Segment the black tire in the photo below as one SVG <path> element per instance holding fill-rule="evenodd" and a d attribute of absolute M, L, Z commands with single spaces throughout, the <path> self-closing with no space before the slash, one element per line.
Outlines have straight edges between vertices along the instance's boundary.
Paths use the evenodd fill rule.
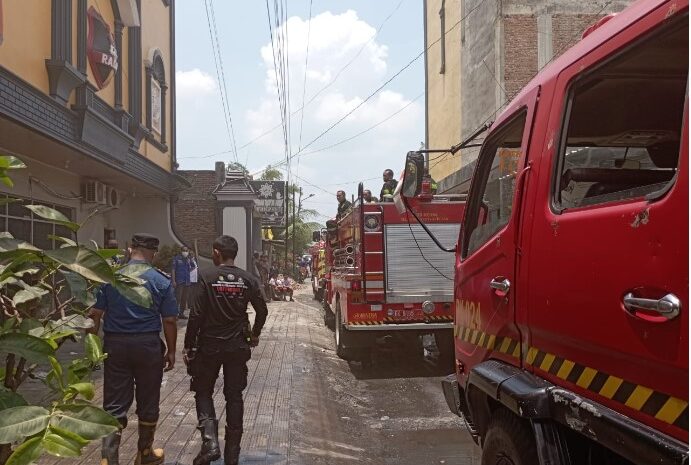
<path fill-rule="evenodd" d="M 325 326 L 333 331 L 335 328 L 335 317 L 330 307 L 330 306 L 326 300 L 322 299 L 322 304 L 324 315 L 324 322 Z"/>
<path fill-rule="evenodd" d="M 348 361 L 357 361 L 360 352 L 348 346 L 348 333 L 343 329 L 341 321 L 341 315 L 340 304 L 337 300 L 335 310 L 335 315 L 334 334 L 336 349 L 336 354 L 342 359 Z"/>
<path fill-rule="evenodd" d="M 528 422 L 520 419 L 516 415 L 502 408 L 493 413 L 488 430 L 483 443 L 482 465 L 534 465 L 539 463 L 534 436 Z"/>

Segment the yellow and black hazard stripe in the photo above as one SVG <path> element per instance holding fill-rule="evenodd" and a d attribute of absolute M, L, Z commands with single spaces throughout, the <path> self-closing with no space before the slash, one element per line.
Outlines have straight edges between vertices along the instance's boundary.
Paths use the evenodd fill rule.
<path fill-rule="evenodd" d="M 681 399 L 623 379 L 558 356 L 531 346 L 523 356 L 526 364 L 611 400 L 661 421 L 687 431 L 689 423 L 689 407 L 688 400 Z M 487 334 L 481 331 L 457 326 L 454 330 L 455 336 L 466 342 L 490 350 L 495 350 L 521 359 L 520 344 L 512 338 Z"/>
<path fill-rule="evenodd" d="M 444 322 L 446 321 L 450 322 L 454 319 L 453 315 L 428 315 L 430 316 L 425 316 L 424 319 L 430 321 L 440 321 Z"/>
<path fill-rule="evenodd" d="M 347 323 L 350 325 L 364 326 L 371 325 L 380 325 L 384 323 L 381 321 L 375 321 L 369 320 L 371 321 L 351 321 Z"/>

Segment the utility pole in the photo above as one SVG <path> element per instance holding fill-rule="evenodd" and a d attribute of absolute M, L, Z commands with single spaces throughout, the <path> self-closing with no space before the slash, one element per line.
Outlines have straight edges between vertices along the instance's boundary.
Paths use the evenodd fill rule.
<path fill-rule="evenodd" d="M 285 223 L 284 246 L 284 259 L 283 272 L 286 273 L 288 265 L 288 224 L 289 202 L 288 191 L 289 187 L 286 182 L 286 188 L 284 192 L 285 204 Z"/>
<path fill-rule="evenodd" d="M 293 277 L 297 276 L 296 275 L 296 269 L 295 248 L 295 242 L 296 236 L 295 238 L 296 229 L 295 231 L 296 221 L 296 214 L 295 193 L 295 189 L 293 189 L 293 203 L 292 222 L 293 226 L 292 231 L 292 265 Z M 302 194 L 302 189 L 300 187 L 300 198 Z"/>

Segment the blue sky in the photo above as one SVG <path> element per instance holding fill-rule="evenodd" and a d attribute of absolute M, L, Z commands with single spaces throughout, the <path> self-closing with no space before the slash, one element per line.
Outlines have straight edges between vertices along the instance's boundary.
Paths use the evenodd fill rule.
<path fill-rule="evenodd" d="M 357 1 L 313 0 L 311 22 L 308 13 L 310 0 L 289 0 L 287 29 L 290 75 L 290 106 L 293 111 L 302 106 L 302 100 L 308 28 L 310 33 L 306 88 L 306 100 L 330 83 L 305 109 L 304 116 L 299 113 L 291 119 L 292 153 L 297 152 L 300 145 L 300 122 L 303 117 L 302 146 L 306 145 L 357 105 L 423 50 L 423 3 L 417 0 L 381 0 Z M 305 195 L 316 194 L 303 205 L 318 210 L 322 215 L 333 216 L 336 208 L 334 192 L 341 187 L 349 194 L 356 191 L 356 180 L 375 178 L 364 184 L 378 194 L 382 169 L 401 170 L 406 151 L 417 148 L 424 139 L 424 69 L 421 57 L 417 62 L 332 130 L 303 150 L 302 155 L 293 159 L 292 171 L 304 179 L 301 183 Z M 233 153 L 213 155 L 231 149 L 221 101 L 219 81 L 214 60 L 204 0 L 187 0 L 176 3 L 177 129 L 178 159 L 182 169 L 212 169 L 215 161 L 233 161 Z M 232 121 L 238 148 L 281 122 L 280 117 L 265 1 L 244 1 L 214 0 L 214 9 Z M 282 133 L 279 129 L 238 151 L 238 158 L 253 173 L 284 157 Z M 381 122 L 390 117 L 387 121 L 353 140 L 328 148 Z M 353 63 L 334 81 L 335 74 L 359 52 Z"/>

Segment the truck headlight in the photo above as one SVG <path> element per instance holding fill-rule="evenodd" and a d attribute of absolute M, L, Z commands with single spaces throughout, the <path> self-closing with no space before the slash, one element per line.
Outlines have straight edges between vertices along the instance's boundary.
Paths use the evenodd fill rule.
<path fill-rule="evenodd" d="M 434 312 L 435 308 L 435 304 L 431 301 L 427 300 L 429 301 L 424 301 L 422 304 L 422 309 L 425 314 L 430 314 Z"/>

